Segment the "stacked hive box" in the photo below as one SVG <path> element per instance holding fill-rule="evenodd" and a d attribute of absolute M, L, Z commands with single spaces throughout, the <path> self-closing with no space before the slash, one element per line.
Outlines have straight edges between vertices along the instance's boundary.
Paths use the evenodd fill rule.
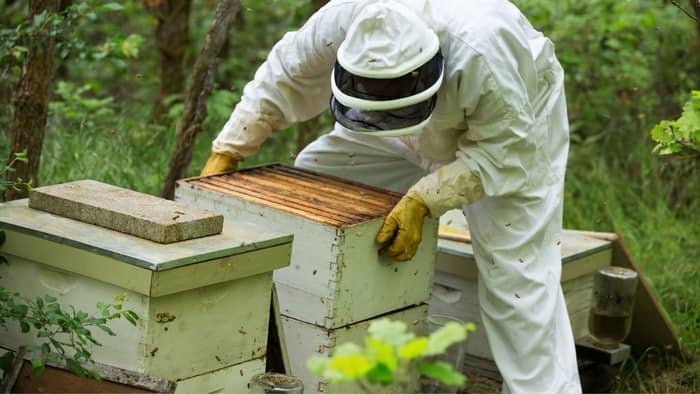
<path fill-rule="evenodd" d="M 379 246 L 374 239 L 386 215 L 402 196 L 333 177 L 281 165 L 271 165 L 228 174 L 191 179 L 179 182 L 176 192 L 177 201 L 223 213 L 228 221 L 239 220 L 255 221 L 277 231 L 292 233 L 294 237 L 291 263 L 288 268 L 274 271 L 274 279 L 278 294 L 284 332 L 291 363 L 291 373 L 302 378 L 308 391 L 327 391 L 325 383 L 311 376 L 304 365 L 311 355 L 332 353 L 336 345 L 349 340 L 360 342 L 371 319 L 386 315 L 417 325 L 424 320 L 427 310 L 423 302 L 429 298 L 432 285 L 436 243 L 437 221 L 426 220 L 422 233 L 423 240 L 413 260 L 398 264 L 377 254 Z"/>
<path fill-rule="evenodd" d="M 118 293 L 127 295 L 125 307 L 134 310 L 140 318 L 135 328 L 124 320 L 111 321 L 109 326 L 117 335 L 112 337 L 98 331 L 93 333 L 102 346 L 94 348 L 92 355 L 97 362 L 179 382 L 176 390 L 183 392 L 244 392 L 251 375 L 264 371 L 269 309 L 273 269 L 288 266 L 291 249 L 291 237 L 245 223 L 225 223 L 220 234 L 168 244 L 161 244 L 93 225 L 28 208 L 26 199 L 0 205 L 0 229 L 6 237 L 0 252 L 10 263 L 0 266 L 0 286 L 29 298 L 47 295 L 56 297 L 61 305 L 94 314 L 97 301 L 110 302 Z M 16 324 L 8 324 L 6 330 L 0 328 L 0 345 L 12 348 L 32 343 L 33 335 L 22 334 Z"/>
<path fill-rule="evenodd" d="M 493 360 L 486 334 L 481 323 L 477 285 L 478 272 L 471 243 L 440 239 L 438 243 L 438 249 L 433 294 L 428 303 L 430 314 L 447 314 L 476 324 L 478 330 L 470 336 L 466 344 L 465 370 L 500 379 L 499 373 Z M 561 282 L 575 340 L 581 340 L 588 336 L 588 317 L 593 287 L 593 277 L 597 270 L 611 264 L 612 256 L 612 242 L 573 231 L 564 231 L 561 242 L 562 250 L 562 275 Z M 447 212 L 441 219 L 441 233 L 445 232 L 445 226 L 451 235 L 468 234 L 468 227 L 461 211 L 455 210 Z"/>

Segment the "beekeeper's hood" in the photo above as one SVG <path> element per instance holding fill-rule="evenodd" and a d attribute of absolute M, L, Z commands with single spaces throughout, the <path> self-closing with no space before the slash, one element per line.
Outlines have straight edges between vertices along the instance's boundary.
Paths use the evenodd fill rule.
<path fill-rule="evenodd" d="M 436 95 L 443 78 L 444 62 L 441 54 L 437 35 L 416 12 L 399 1 L 391 0 L 371 1 L 357 14 L 349 28 L 345 39 L 340 45 L 332 77 L 331 111 L 336 121 L 349 130 L 379 136 L 401 136 L 415 133 L 427 124 L 435 107 Z"/>

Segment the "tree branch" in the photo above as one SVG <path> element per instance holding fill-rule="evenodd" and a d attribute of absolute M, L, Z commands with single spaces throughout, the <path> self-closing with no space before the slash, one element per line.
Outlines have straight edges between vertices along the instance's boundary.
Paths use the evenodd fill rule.
<path fill-rule="evenodd" d="M 675 0 L 671 0 L 671 3 L 696 22 L 700 24 L 700 19 L 685 9 Z"/>

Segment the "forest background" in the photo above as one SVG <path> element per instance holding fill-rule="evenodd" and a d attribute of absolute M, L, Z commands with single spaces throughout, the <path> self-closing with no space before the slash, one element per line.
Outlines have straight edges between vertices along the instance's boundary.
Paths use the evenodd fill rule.
<path fill-rule="evenodd" d="M 565 228 L 621 233 L 680 335 L 687 358 L 682 363 L 651 351 L 625 365 L 619 373 L 617 390 L 629 392 L 686 392 L 700 389 L 700 330 L 700 157 L 660 157 L 652 153 L 651 128 L 662 119 L 677 119 L 692 90 L 700 89 L 700 21 L 700 5 L 697 1 L 605 0 L 574 1 L 514 0 L 526 16 L 555 43 L 558 56 L 565 70 L 572 142 L 566 183 Z M 160 193 L 173 152 L 177 127 L 183 112 L 186 86 L 218 4 L 213 0 L 125 0 L 120 2 L 61 0 L 62 18 L 27 20 L 28 0 L 0 0 L 0 160 L 11 162 L 9 133 L 15 93 L 32 34 L 42 29 L 52 32 L 57 42 L 53 77 L 49 86 L 49 110 L 40 163 L 38 179 L 44 185 L 89 178 L 155 195 Z M 223 47 L 207 102 L 207 114 L 197 138 L 187 176 L 198 175 L 210 152 L 211 142 L 221 129 L 247 83 L 272 46 L 285 32 L 299 27 L 323 0 L 243 0 Z M 319 119 L 273 133 L 257 155 L 243 163 L 243 167 L 272 162 L 290 163 L 307 142 L 330 129 L 332 120 L 326 112 Z M 163 18 L 179 18 L 185 36 L 170 34 L 171 42 L 163 42 Z M 185 15 L 172 16 L 176 7 L 185 7 Z"/>

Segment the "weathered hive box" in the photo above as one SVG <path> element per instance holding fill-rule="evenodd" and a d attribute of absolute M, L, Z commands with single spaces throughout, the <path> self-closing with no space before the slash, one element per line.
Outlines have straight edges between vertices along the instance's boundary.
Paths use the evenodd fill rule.
<path fill-rule="evenodd" d="M 498 373 L 491 354 L 486 333 L 481 323 L 478 293 L 478 272 L 471 243 L 440 239 L 438 243 L 438 251 L 432 298 L 428 301 L 430 314 L 448 314 L 477 325 L 477 331 L 469 336 L 466 346 L 465 369 L 478 372 L 491 377 L 498 377 Z M 584 233 L 573 231 L 564 231 L 562 239 L 562 275 L 561 282 L 575 339 L 579 340 L 588 336 L 588 316 L 592 293 L 594 273 L 600 268 L 610 265 L 612 260 L 612 242 L 588 236 Z M 455 210 L 447 212 L 441 219 L 441 224 L 459 233 L 466 233 L 468 229 L 462 211 Z"/>
<path fill-rule="evenodd" d="M 117 294 L 124 293 L 128 299 L 124 307 L 134 310 L 140 318 L 136 327 L 123 320 L 109 322 L 116 336 L 111 337 L 101 332 L 93 333 L 102 346 L 94 348 L 93 357 L 98 362 L 150 375 L 178 381 L 178 390 L 208 392 L 213 390 L 246 391 L 245 385 L 252 374 L 264 371 L 272 276 L 272 270 L 288 265 L 291 252 L 291 237 L 241 222 L 225 223 L 221 234 L 169 244 L 161 244 L 29 208 L 26 199 L 0 204 L 0 231 L 4 232 L 6 240 L 0 247 L 0 253 L 9 260 L 9 264 L 0 266 L 0 286 L 28 297 L 50 295 L 56 297 L 62 305 L 93 314 L 97 301 L 110 302 Z M 33 336 L 21 334 L 16 324 L 8 324 L 8 330 L 0 330 L 0 345 L 14 348 L 22 344 L 31 344 Z"/>
<path fill-rule="evenodd" d="M 352 342 L 363 347 L 369 326 L 373 321 L 383 318 L 405 322 L 409 330 L 420 335 L 425 335 L 425 321 L 427 316 L 428 306 L 424 304 L 391 313 L 384 316 L 353 324 L 345 327 L 329 330 L 282 315 L 286 345 L 291 367 L 291 374 L 298 377 L 304 382 L 305 392 L 319 393 L 343 392 L 347 393 L 356 392 L 363 392 L 360 388 L 349 385 L 331 384 L 312 374 L 306 366 L 307 360 L 313 356 L 331 356 L 335 351 L 336 347 L 344 343 Z"/>
<path fill-rule="evenodd" d="M 430 295 L 435 260 L 437 221 L 426 219 L 421 242 L 415 257 L 411 261 L 398 264 L 378 254 L 379 245 L 375 244 L 375 237 L 387 214 L 400 198 L 398 194 L 362 185 L 338 178 L 280 165 L 271 165 L 227 174 L 189 179 L 177 183 L 176 201 L 223 213 L 227 221 L 253 221 L 274 230 L 294 234 L 294 242 L 290 267 L 274 271 L 274 278 L 278 293 L 281 313 L 286 316 L 329 329 L 341 327 L 424 302 Z"/>

